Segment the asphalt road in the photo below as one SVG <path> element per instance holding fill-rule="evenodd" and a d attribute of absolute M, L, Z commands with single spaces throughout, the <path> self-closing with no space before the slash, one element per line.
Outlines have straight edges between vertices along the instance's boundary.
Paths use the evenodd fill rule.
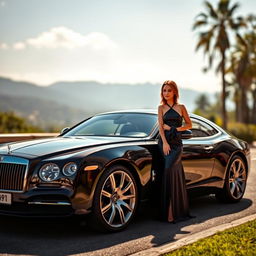
<path fill-rule="evenodd" d="M 175 224 L 164 223 L 157 220 L 154 214 L 154 210 L 148 206 L 144 208 L 130 226 L 124 231 L 112 234 L 102 234 L 92 231 L 87 227 L 86 223 L 76 218 L 54 219 L 28 219 L 4 217 L 0 217 L 0 255 L 52 255 L 56 256 L 61 255 L 76 255 L 76 254 L 93 256 L 100 255 L 128 255 L 146 249 L 164 244 L 184 237 L 194 233 L 256 213 L 256 149 L 252 149 L 252 164 L 245 195 L 243 199 L 237 204 L 222 204 L 215 200 L 214 196 L 208 196 L 192 199 L 190 204 L 191 212 L 197 218 Z"/>

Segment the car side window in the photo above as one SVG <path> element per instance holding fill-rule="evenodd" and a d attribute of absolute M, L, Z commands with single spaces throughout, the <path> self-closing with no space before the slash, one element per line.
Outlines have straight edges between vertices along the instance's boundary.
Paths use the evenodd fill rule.
<path fill-rule="evenodd" d="M 214 135 L 218 133 L 218 131 L 211 126 L 202 121 L 196 120 L 191 119 L 192 123 L 192 128 L 190 130 L 192 131 L 193 137 L 206 137 Z"/>

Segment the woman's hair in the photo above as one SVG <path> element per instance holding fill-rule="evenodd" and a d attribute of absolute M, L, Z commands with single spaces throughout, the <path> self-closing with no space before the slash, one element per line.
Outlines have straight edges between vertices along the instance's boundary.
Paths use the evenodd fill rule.
<path fill-rule="evenodd" d="M 178 88 L 175 82 L 171 80 L 166 80 L 163 84 L 161 88 L 161 95 L 160 93 L 161 99 L 161 104 L 166 104 L 167 102 L 164 97 L 163 94 L 163 90 L 165 85 L 169 85 L 172 88 L 174 95 L 173 99 L 175 104 L 178 102 L 179 94 Z"/>

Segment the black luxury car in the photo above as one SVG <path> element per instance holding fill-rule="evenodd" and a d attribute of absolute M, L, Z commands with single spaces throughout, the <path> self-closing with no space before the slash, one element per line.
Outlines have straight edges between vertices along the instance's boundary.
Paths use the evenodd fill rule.
<path fill-rule="evenodd" d="M 117 231 L 125 228 L 132 220 L 139 202 L 154 193 L 161 175 L 162 161 L 158 146 L 158 137 L 157 114 L 155 110 L 136 110 L 132 111 L 121 111 L 99 114 L 85 120 L 71 128 L 65 128 L 59 136 L 55 138 L 34 140 L 0 145 L 0 215 L 39 216 L 66 216 L 74 214 L 88 214 L 96 226 L 109 231 Z M 211 121 L 191 113 L 192 129 L 182 134 L 183 144 L 183 162 L 188 192 L 201 191 L 208 193 L 215 193 L 217 198 L 229 202 L 238 202 L 243 196 L 250 167 L 250 151 L 247 143 L 232 136 Z"/>

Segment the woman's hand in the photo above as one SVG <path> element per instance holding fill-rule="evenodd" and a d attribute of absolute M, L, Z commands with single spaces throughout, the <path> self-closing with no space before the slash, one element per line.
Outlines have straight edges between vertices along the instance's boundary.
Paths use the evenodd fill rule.
<path fill-rule="evenodd" d="M 167 143 L 163 143 L 163 151 L 165 155 L 168 155 L 171 149 L 169 144 Z"/>
<path fill-rule="evenodd" d="M 170 130 L 172 128 L 166 124 L 163 124 L 164 131 L 165 130 Z"/>

